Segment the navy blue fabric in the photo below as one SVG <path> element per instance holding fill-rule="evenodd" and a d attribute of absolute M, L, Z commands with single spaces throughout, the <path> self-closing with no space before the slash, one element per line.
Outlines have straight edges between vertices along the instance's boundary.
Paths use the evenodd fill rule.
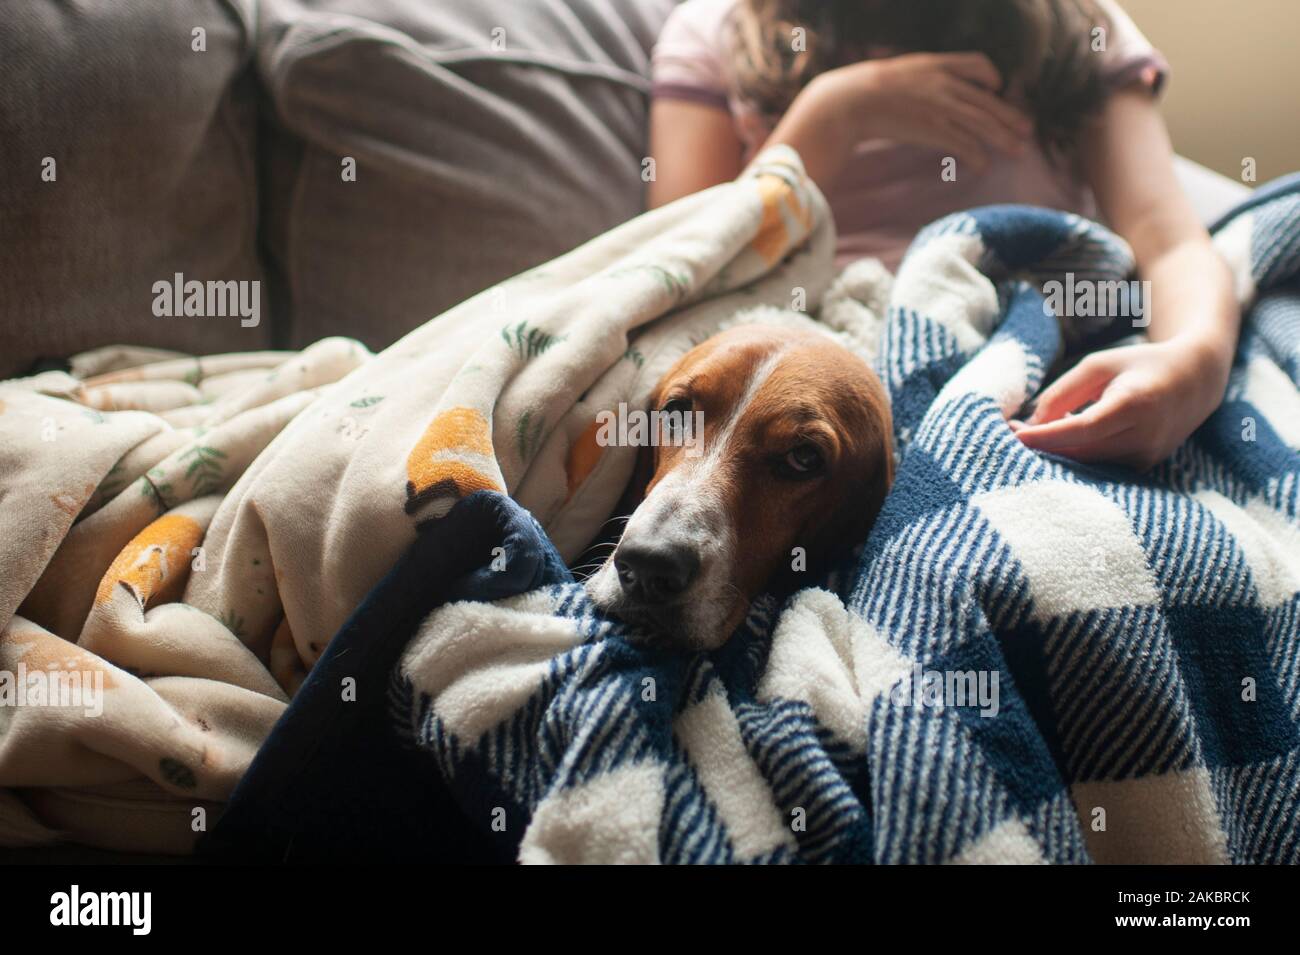
<path fill-rule="evenodd" d="M 420 525 L 416 541 L 344 625 L 308 676 L 236 790 L 221 820 L 200 844 L 199 853 L 219 859 L 270 862 L 381 861 L 511 862 L 515 848 L 468 824 L 432 763 L 393 732 L 389 702 L 390 676 L 415 627 L 435 606 L 457 599 L 495 599 L 572 579 L 536 520 L 509 499 L 490 492 L 477 492 L 459 503 L 441 522 Z M 493 571 L 483 557 L 500 545 L 521 556 L 501 572 Z M 344 701 L 344 679 L 355 680 L 355 702 Z"/>

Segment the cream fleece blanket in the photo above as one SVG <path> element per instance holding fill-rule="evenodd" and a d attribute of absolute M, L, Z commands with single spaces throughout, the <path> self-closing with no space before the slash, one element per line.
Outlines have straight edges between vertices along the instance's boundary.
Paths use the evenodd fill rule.
<path fill-rule="evenodd" d="M 830 287 L 834 234 L 825 203 L 789 150 L 763 155 L 740 179 L 647 214 L 561 258 L 489 290 L 423 326 L 377 356 L 352 340 L 326 339 L 299 353 L 262 353 L 193 358 L 118 348 L 78 356 L 71 371 L 0 383 L 0 682 L 0 846 L 69 839 L 108 848 L 185 852 L 208 826 L 331 636 L 414 538 L 414 528 L 477 489 L 505 490 L 535 515 L 567 558 L 575 557 L 609 515 L 630 475 L 636 451 L 597 443 L 596 413 L 643 400 L 670 363 L 744 308 L 818 306 Z"/>

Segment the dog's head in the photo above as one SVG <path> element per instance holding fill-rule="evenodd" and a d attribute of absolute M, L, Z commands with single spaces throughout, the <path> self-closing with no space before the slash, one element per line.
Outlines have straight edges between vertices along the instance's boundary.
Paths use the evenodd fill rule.
<path fill-rule="evenodd" d="M 658 446 L 643 448 L 634 481 L 645 485 L 644 497 L 632 514 L 615 551 L 586 584 L 594 602 L 682 649 L 705 650 L 720 647 L 743 618 L 750 603 L 776 571 L 799 567 L 800 557 L 810 570 L 862 539 L 880 508 L 892 478 L 891 420 L 884 388 L 866 363 L 821 331 L 741 324 L 690 350 L 660 381 L 651 399 L 651 409 L 667 413 L 660 420 L 701 422 L 703 433 L 687 433 L 685 442 L 662 437 Z"/>

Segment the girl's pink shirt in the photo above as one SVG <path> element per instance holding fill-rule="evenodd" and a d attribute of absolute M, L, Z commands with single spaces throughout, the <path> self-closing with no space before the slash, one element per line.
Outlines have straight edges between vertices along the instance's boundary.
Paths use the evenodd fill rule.
<path fill-rule="evenodd" d="M 827 195 L 838 231 L 837 267 L 864 256 L 879 257 L 891 269 L 896 269 L 913 237 L 929 222 L 965 208 L 1000 203 L 1024 203 L 1056 208 L 1094 219 L 1098 211 L 1088 186 L 1065 163 L 1053 163 L 1035 143 L 1018 158 L 992 153 L 989 171 L 979 176 L 958 167 L 955 180 L 947 181 L 940 175 L 943 151 L 879 140 L 860 142 L 856 160 Z M 769 137 L 773 124 L 736 96 L 729 69 L 728 20 L 739 0 L 687 0 L 674 10 L 660 35 L 653 54 L 653 95 L 658 98 L 689 100 L 729 112 L 743 146 L 746 163 Z M 1112 22 L 1105 46 L 1103 73 L 1110 90 L 1138 82 L 1157 95 L 1168 74 L 1168 63 L 1113 0 L 1098 0 Z"/>

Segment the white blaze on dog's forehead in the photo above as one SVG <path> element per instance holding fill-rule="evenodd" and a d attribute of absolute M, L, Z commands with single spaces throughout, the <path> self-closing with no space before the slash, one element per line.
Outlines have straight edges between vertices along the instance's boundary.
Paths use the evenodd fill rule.
<path fill-rule="evenodd" d="M 703 455 L 693 460 L 679 457 L 673 469 L 661 479 L 634 514 L 625 533 L 637 533 L 643 523 L 662 530 L 663 521 L 700 525 L 689 529 L 696 534 L 727 536 L 731 531 L 730 515 L 723 513 L 721 497 L 717 492 L 717 470 L 725 457 L 725 453 L 747 408 L 780 362 L 782 347 L 759 362 L 752 371 L 740 399 L 727 410 L 727 416 L 711 436 L 705 432 Z"/>
<path fill-rule="evenodd" d="M 630 531 L 657 511 L 668 511 L 664 516 L 670 519 L 675 515 L 697 513 L 702 509 L 720 506 L 716 492 L 716 470 L 724 459 L 726 450 L 746 409 L 779 364 L 785 348 L 778 350 L 764 358 L 753 370 L 739 400 L 727 410 L 727 416 L 711 437 L 705 432 L 703 455 L 693 460 L 679 458 L 672 470 L 659 481 L 633 516 L 627 527 Z M 642 522 L 636 520 L 645 511 Z"/>
<path fill-rule="evenodd" d="M 711 440 L 706 436 L 705 456 L 716 464 L 721 458 L 747 408 L 751 404 L 780 363 L 788 348 L 779 346 L 777 350 L 765 357 L 753 370 L 740 399 L 728 411 L 728 415 L 716 436 Z"/>

